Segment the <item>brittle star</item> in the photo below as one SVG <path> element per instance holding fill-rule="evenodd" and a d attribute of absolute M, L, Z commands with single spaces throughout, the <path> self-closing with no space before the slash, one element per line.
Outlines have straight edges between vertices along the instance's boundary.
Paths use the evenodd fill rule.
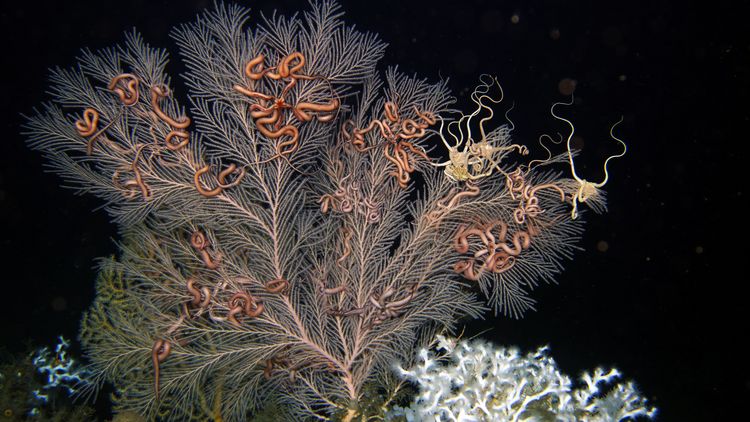
<path fill-rule="evenodd" d="M 571 145 L 571 140 L 575 131 L 575 128 L 571 121 L 557 115 L 554 110 L 557 105 L 573 105 L 573 97 L 572 93 L 570 102 L 558 102 L 552 105 L 550 112 L 553 117 L 568 124 L 571 130 L 567 138 L 566 145 L 569 162 L 572 176 L 579 185 L 578 189 L 572 196 L 572 205 L 571 218 L 575 220 L 578 216 L 578 202 L 583 203 L 591 199 L 597 200 L 600 195 L 599 189 L 603 187 L 607 182 L 609 176 L 607 167 L 610 160 L 624 156 L 627 151 L 627 146 L 625 142 L 615 136 L 613 132 L 615 127 L 623 121 L 624 116 L 620 117 L 619 121 L 612 125 L 610 129 L 610 136 L 622 145 L 623 149 L 621 153 L 609 156 L 604 162 L 603 167 L 604 177 L 602 181 L 597 183 L 588 181 L 578 176 L 575 167 Z"/>

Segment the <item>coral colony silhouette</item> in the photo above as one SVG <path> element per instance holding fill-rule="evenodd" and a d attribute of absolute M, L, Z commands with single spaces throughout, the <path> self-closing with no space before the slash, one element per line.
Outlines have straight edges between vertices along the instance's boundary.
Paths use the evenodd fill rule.
<path fill-rule="evenodd" d="M 373 386 L 387 392 L 395 385 L 394 361 L 407 367 L 416 362 L 416 351 L 429 344 L 438 332 L 450 331 L 461 318 L 482 316 L 487 302 L 497 313 L 518 318 L 535 304 L 528 294 L 539 283 L 552 281 L 563 260 L 572 256 L 582 230 L 581 203 L 603 211 L 605 184 L 586 181 L 576 173 L 569 139 L 574 126 L 561 115 L 565 104 L 553 105 L 553 116 L 571 125 L 568 142 L 552 142 L 551 137 L 529 146 L 512 142 L 513 124 L 496 111 L 509 109 L 497 79 L 485 75 L 470 96 L 476 107 L 466 115 L 449 108 L 454 101 L 444 81 L 432 83 L 389 68 L 383 76 L 375 71 L 386 45 L 374 34 L 357 31 L 341 21 L 342 14 L 335 2 L 313 2 L 309 11 L 289 18 L 274 14 L 246 27 L 248 10 L 233 5 L 219 5 L 172 32 L 186 67 L 183 76 L 188 93 L 176 92 L 166 73 L 167 51 L 151 47 L 136 32 L 127 35 L 123 46 L 93 52 L 84 50 L 76 69 L 54 69 L 51 76 L 52 100 L 27 121 L 26 132 L 31 146 L 45 156 L 70 187 L 99 196 L 121 232 L 120 257 L 101 260 L 97 296 L 83 320 L 80 337 L 96 384 L 113 383 L 115 411 L 135 411 L 149 418 L 238 420 L 272 406 L 290 418 L 341 418 L 347 421 L 363 413 L 364 393 Z"/>

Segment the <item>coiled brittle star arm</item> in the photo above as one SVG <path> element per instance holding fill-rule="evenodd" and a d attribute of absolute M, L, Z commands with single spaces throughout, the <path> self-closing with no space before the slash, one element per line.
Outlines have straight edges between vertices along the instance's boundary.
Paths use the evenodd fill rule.
<path fill-rule="evenodd" d="M 154 342 L 151 355 L 152 357 L 152 362 L 154 369 L 154 388 L 156 400 L 159 401 L 160 391 L 160 364 L 166 360 L 171 351 L 171 346 L 170 342 L 163 339 L 159 339 Z"/>

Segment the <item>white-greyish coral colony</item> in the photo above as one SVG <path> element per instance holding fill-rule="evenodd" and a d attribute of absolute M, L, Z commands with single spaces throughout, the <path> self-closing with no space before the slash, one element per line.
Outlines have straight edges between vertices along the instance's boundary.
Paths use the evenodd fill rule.
<path fill-rule="evenodd" d="M 400 417 L 410 421 L 452 421 L 473 422 L 486 421 L 507 422 L 514 421 L 605 422 L 630 420 L 640 417 L 653 418 L 656 412 L 638 392 L 632 382 L 612 384 L 621 375 L 616 369 L 606 370 L 598 368 L 581 376 L 582 386 L 574 389 L 570 378 L 559 371 L 553 358 L 549 356 L 547 346 L 522 356 L 516 348 L 495 347 L 481 340 L 458 340 L 438 335 L 436 348 L 441 352 L 437 354 L 425 348 L 420 350 L 417 364 L 409 370 L 397 368 L 401 376 L 418 385 L 419 393 L 408 408 L 396 407 L 389 412 L 388 417 L 394 420 Z"/>

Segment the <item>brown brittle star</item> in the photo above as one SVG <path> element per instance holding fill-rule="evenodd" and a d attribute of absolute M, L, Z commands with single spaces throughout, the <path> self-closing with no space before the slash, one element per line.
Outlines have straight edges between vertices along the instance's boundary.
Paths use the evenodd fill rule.
<path fill-rule="evenodd" d="M 82 118 L 75 122 L 75 127 L 78 134 L 84 138 L 88 138 L 87 142 L 86 151 L 89 156 L 93 154 L 93 148 L 95 143 L 102 134 L 119 118 L 120 114 L 119 114 L 106 125 L 102 129 L 98 130 L 98 124 L 100 116 L 96 109 L 89 107 L 84 110 Z"/>
<path fill-rule="evenodd" d="M 288 289 L 289 285 L 288 279 L 280 278 L 276 278 L 266 283 L 265 288 L 267 292 L 277 294 L 281 293 L 282 295 Z"/>
<path fill-rule="evenodd" d="M 397 103 L 388 100 L 384 105 L 385 118 L 372 120 L 366 128 L 362 129 L 357 128 L 351 118 L 343 123 L 341 131 L 342 137 L 353 145 L 358 152 L 365 152 L 379 145 L 366 146 L 364 136 L 377 127 L 380 131 L 381 136 L 385 139 L 383 151 L 384 157 L 395 165 L 396 169 L 389 174 L 394 176 L 401 188 L 406 188 L 410 179 L 410 174 L 416 171 L 412 164 L 414 159 L 407 150 L 429 162 L 429 157 L 424 152 L 407 140 L 423 137 L 426 129 L 437 121 L 431 112 L 422 112 L 414 105 L 414 111 L 420 120 L 419 122 L 413 119 L 402 119 L 399 113 Z"/>
<path fill-rule="evenodd" d="M 465 198 L 477 197 L 480 193 L 480 187 L 468 179 L 465 183 L 466 191 L 454 186 L 444 198 L 436 202 L 437 209 L 430 212 L 425 216 L 428 222 L 433 223 L 438 222 L 460 204 L 461 200 Z"/>
<path fill-rule="evenodd" d="M 282 58 L 276 67 L 264 68 L 264 55 L 260 54 L 247 63 L 244 73 L 251 82 L 252 87 L 234 85 L 235 90 L 258 101 L 250 105 L 250 115 L 255 121 L 257 129 L 266 137 L 277 140 L 283 136 L 287 136 L 291 139 L 278 143 L 275 148 L 277 153 L 272 157 L 262 161 L 257 164 L 269 162 L 277 158 L 285 158 L 289 163 L 289 158 L 298 148 L 299 130 L 295 125 L 289 124 L 282 118 L 281 110 L 291 110 L 294 116 L 301 122 L 309 122 L 315 117 L 320 122 L 330 122 L 335 116 L 334 112 L 339 109 L 340 101 L 336 98 L 332 98 L 325 104 L 321 104 L 303 101 L 293 105 L 287 102 L 286 95 L 296 84 L 299 79 L 311 80 L 320 78 L 297 73 L 305 66 L 305 56 L 300 52 L 294 52 Z M 278 97 L 262 93 L 254 90 L 255 81 L 259 81 L 265 77 L 274 80 L 286 80 L 287 83 Z"/>
<path fill-rule="evenodd" d="M 407 287 L 406 295 L 400 299 L 396 300 L 388 300 L 397 293 L 393 286 L 386 288 L 380 295 L 372 294 L 369 298 L 369 305 L 375 309 L 375 315 L 372 321 L 367 325 L 371 328 L 384 322 L 388 319 L 394 318 L 403 313 L 405 307 L 414 297 L 418 288 L 418 283 L 414 283 Z"/>
<path fill-rule="evenodd" d="M 176 120 L 167 115 L 161 108 L 160 104 L 160 100 L 170 96 L 170 90 L 165 84 L 151 86 L 151 105 L 154 112 L 160 119 L 170 126 L 171 130 L 165 138 L 165 142 L 168 149 L 173 150 L 178 150 L 186 146 L 189 141 L 189 133 L 185 130 L 191 125 L 191 118 L 184 116 Z"/>
<path fill-rule="evenodd" d="M 455 273 L 460 273 L 469 280 L 476 281 L 480 279 L 486 269 L 496 273 L 501 273 L 510 269 L 522 251 L 529 248 L 531 244 L 531 231 L 517 230 L 511 237 L 511 247 L 506 243 L 508 226 L 504 221 L 497 219 L 483 225 L 474 225 L 470 227 L 461 224 L 454 237 L 453 247 L 456 252 L 463 254 L 469 252 L 470 247 L 469 236 L 477 236 L 485 248 L 477 250 L 472 257 L 455 263 L 453 269 Z M 482 257 L 486 257 L 478 270 L 474 267 Z M 494 227 L 500 227 L 496 235 L 493 231 Z"/>
<path fill-rule="evenodd" d="M 195 279 L 192 277 L 187 279 L 186 284 L 186 288 L 188 292 L 192 297 L 191 302 L 186 303 L 185 310 L 186 315 L 190 317 L 189 309 L 187 305 L 199 308 L 198 315 L 202 312 L 210 302 L 211 298 L 211 294 L 210 290 L 206 287 L 201 287 L 199 290 L 195 285 Z"/>
<path fill-rule="evenodd" d="M 128 73 L 123 73 L 114 77 L 110 82 L 108 86 L 108 89 L 117 95 L 120 99 L 123 105 L 130 107 L 137 103 L 139 99 L 139 80 L 135 75 Z"/>
<path fill-rule="evenodd" d="M 226 189 L 230 188 L 239 184 L 243 178 L 245 173 L 244 168 L 237 168 L 236 164 L 232 163 L 219 173 L 217 177 L 217 186 L 212 189 L 206 188 L 200 180 L 200 177 L 210 171 L 211 166 L 207 165 L 197 170 L 194 174 L 194 184 L 198 192 L 205 197 L 214 197 L 222 193 Z M 238 174 L 232 182 L 227 180 L 229 176 L 236 173 Z"/>
<path fill-rule="evenodd" d="M 210 269 L 214 270 L 218 268 L 220 261 L 221 261 L 220 256 L 216 259 L 213 259 L 207 250 L 206 250 L 209 244 L 208 240 L 203 232 L 197 229 L 191 236 L 190 242 L 193 247 L 200 253 L 205 266 Z"/>
<path fill-rule="evenodd" d="M 264 306 L 263 303 L 257 301 L 251 294 L 244 292 L 237 292 L 229 299 L 229 311 L 227 316 L 227 320 L 234 325 L 240 327 L 240 322 L 236 319 L 235 315 L 239 314 L 243 314 L 251 318 L 256 318 L 261 315 L 264 310 Z"/>
<path fill-rule="evenodd" d="M 154 369 L 154 389 L 157 402 L 160 395 L 160 364 L 166 360 L 171 351 L 171 345 L 169 341 L 162 339 L 157 339 L 154 343 L 151 354 L 152 358 L 152 362 Z"/>

